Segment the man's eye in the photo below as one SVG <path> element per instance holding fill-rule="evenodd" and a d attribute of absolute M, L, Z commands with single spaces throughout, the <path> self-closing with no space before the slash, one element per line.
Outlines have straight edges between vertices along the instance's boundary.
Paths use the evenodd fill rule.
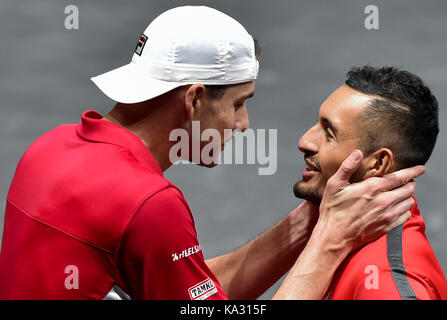
<path fill-rule="evenodd" d="M 235 107 L 236 111 L 237 110 L 243 106 L 243 103 L 239 104 L 238 103 Z"/>
<path fill-rule="evenodd" d="M 325 133 L 328 140 L 333 139 L 333 136 L 328 132 L 330 131 L 325 130 Z"/>

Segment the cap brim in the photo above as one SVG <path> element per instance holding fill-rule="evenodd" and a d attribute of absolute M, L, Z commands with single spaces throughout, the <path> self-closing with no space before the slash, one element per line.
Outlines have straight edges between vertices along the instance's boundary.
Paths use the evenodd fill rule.
<path fill-rule="evenodd" d="M 149 74 L 143 74 L 135 64 L 131 62 L 131 63 L 92 78 L 91 81 L 107 96 L 114 101 L 128 104 L 142 102 L 156 97 L 185 84 L 182 83 L 161 81 L 157 79 L 151 78 Z"/>

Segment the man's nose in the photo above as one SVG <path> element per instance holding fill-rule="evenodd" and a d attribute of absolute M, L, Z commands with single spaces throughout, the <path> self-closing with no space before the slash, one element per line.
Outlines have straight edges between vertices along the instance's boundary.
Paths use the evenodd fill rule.
<path fill-rule="evenodd" d="M 243 107 L 242 106 L 240 112 L 237 117 L 235 122 L 235 126 L 234 130 L 238 130 L 242 132 L 246 131 L 249 127 L 249 119 L 247 109 L 245 105 L 245 103 Z"/>
<path fill-rule="evenodd" d="M 318 153 L 319 148 L 318 145 L 318 136 L 317 131 L 315 126 L 311 128 L 300 138 L 298 145 L 298 149 L 302 152 L 305 153 L 309 153 L 313 154 Z"/>

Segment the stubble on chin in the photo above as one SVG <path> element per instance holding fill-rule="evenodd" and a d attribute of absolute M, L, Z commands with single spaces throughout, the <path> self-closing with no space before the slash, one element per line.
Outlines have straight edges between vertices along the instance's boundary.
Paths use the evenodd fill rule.
<path fill-rule="evenodd" d="M 318 190 L 312 190 L 308 188 L 306 188 L 305 183 L 304 181 L 299 181 L 294 185 L 293 190 L 295 197 L 309 201 L 316 205 L 320 205 L 322 198 L 323 197 L 319 194 Z"/>

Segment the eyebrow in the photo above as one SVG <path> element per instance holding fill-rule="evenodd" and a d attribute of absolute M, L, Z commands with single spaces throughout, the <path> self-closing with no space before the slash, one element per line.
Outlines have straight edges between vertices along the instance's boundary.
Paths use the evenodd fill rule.
<path fill-rule="evenodd" d="M 239 98 L 238 100 L 243 100 L 251 98 L 254 96 L 254 92 L 252 92 L 250 93 L 245 95 Z"/>
<path fill-rule="evenodd" d="M 324 124 L 326 126 L 330 128 L 333 132 L 336 137 L 338 132 L 338 130 L 337 129 L 329 119 L 325 117 L 322 117 L 321 120 Z"/>

